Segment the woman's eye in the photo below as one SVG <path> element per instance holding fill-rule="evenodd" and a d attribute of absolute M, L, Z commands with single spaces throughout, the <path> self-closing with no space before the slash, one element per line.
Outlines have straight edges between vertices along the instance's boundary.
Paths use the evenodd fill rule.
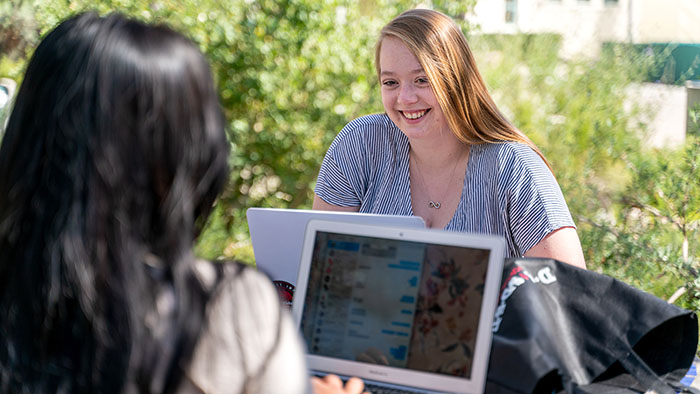
<path fill-rule="evenodd" d="M 419 84 L 429 84 L 429 82 L 427 78 L 421 77 L 422 78 L 417 78 L 416 81 Z"/>
<path fill-rule="evenodd" d="M 387 80 L 383 82 L 383 85 L 390 87 L 392 87 L 396 85 L 397 83 L 396 81 L 392 80 Z"/>

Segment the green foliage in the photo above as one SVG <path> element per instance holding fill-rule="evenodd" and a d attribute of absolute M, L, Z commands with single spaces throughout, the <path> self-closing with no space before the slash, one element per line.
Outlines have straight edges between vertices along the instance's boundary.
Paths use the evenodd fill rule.
<path fill-rule="evenodd" d="M 19 81 L 27 60 L 40 37 L 67 16 L 90 8 L 102 14 L 116 10 L 140 19 L 167 23 L 195 40 L 210 60 L 229 125 L 232 178 L 197 246 L 198 254 L 208 258 L 231 257 L 252 262 L 244 209 L 251 206 L 309 208 L 313 196 L 312 187 L 325 151 L 337 132 L 353 117 L 382 110 L 374 66 L 374 44 L 380 28 L 400 11 L 419 5 L 420 1 L 318 0 L 234 0 L 224 3 L 214 0 L 7 0 L 0 5 L 0 74 Z M 673 48 L 663 48 L 654 56 L 627 45 L 607 45 L 598 59 L 565 60 L 559 57 L 561 38 L 555 35 L 470 35 L 469 40 L 491 92 L 502 111 L 543 150 L 554 168 L 577 224 L 589 266 L 668 299 L 681 285 L 688 290 L 679 302 L 683 305 L 700 311 L 700 281 L 698 277 L 699 147 L 697 138 L 690 138 L 681 151 L 644 150 L 640 141 L 645 128 L 636 115 L 647 110 L 628 105 L 629 86 L 666 67 Z M 432 6 L 460 20 L 475 3 L 434 0 Z M 691 135 L 699 129 L 697 122 L 691 125 Z M 465 33 L 472 32 L 466 22 L 462 22 Z M 698 120 L 697 111 L 689 118 Z"/>
<path fill-rule="evenodd" d="M 28 2 L 24 2 L 20 0 L 7 0 L 0 3 L 0 78 L 10 78 L 16 81 L 20 81 L 22 69 L 28 55 L 28 51 L 36 42 L 38 37 L 36 24 L 31 6 Z"/>
<path fill-rule="evenodd" d="M 377 35 L 383 25 L 404 10 L 424 3 L 414 0 L 389 1 L 349 0 L 236 0 L 225 2 L 213 0 L 62 0 L 11 0 L 11 4 L 29 9 L 32 24 L 13 22 L 15 26 L 33 26 L 23 33 L 31 49 L 37 45 L 38 38 L 67 16 L 86 10 L 94 10 L 103 15 L 114 10 L 148 21 L 164 22 L 194 39 L 211 62 L 224 110 L 229 121 L 229 133 L 232 150 L 230 161 L 232 172 L 231 180 L 198 244 L 198 252 L 209 258 L 230 257 L 251 260 L 244 209 L 253 206 L 309 208 L 312 198 L 312 188 L 321 160 L 334 136 L 351 119 L 363 114 L 382 111 L 374 67 L 374 48 Z M 435 1 L 434 8 L 456 17 L 464 16 L 474 2 Z M 29 53 L 13 68 L 22 71 Z M 10 12 L 0 8 L 0 18 Z"/>
<path fill-rule="evenodd" d="M 695 105 L 691 105 L 692 108 L 689 108 L 689 115 L 687 129 L 686 131 L 688 136 L 700 138 L 700 103 L 696 103 Z"/>
<path fill-rule="evenodd" d="M 364 114 L 382 111 L 374 66 L 374 50 L 376 38 L 382 26 L 402 10 L 415 6 L 417 2 L 285 1 L 262 1 L 244 5 L 233 12 L 207 15 L 212 30 L 203 35 L 207 55 L 213 64 L 220 88 L 223 105 L 231 122 L 230 139 L 233 145 L 231 161 L 234 175 L 228 188 L 221 199 L 223 217 L 218 226 L 210 225 L 207 235 L 223 231 L 233 236 L 225 241 L 227 245 L 246 245 L 247 233 L 243 209 L 254 206 L 309 208 L 313 194 L 312 187 L 322 158 L 336 133 L 351 119 Z M 240 258 L 240 248 L 204 246 L 212 242 L 210 237 L 200 244 L 200 249 L 223 250 L 226 256 L 236 255 Z"/>
<path fill-rule="evenodd" d="M 499 106 L 507 116 L 541 148 L 550 161 L 575 218 L 589 267 L 617 278 L 666 299 L 682 287 L 688 291 L 677 301 L 683 306 L 698 311 L 700 290 L 698 251 L 700 211 L 700 148 L 697 138 L 690 137 L 682 150 L 651 150 L 643 148 L 644 126 L 637 115 L 650 109 L 633 107 L 629 99 L 629 86 L 642 80 L 663 61 L 624 45 L 607 47 L 598 59 L 563 60 L 559 58 L 559 37 L 552 35 L 527 35 L 503 36 L 485 35 L 472 37 L 471 42 L 483 73 Z M 691 113 L 690 136 L 698 129 L 698 111 Z"/>
<path fill-rule="evenodd" d="M 627 86 L 639 77 L 644 59 L 624 53 L 609 51 L 597 59 L 563 60 L 558 57 L 560 38 L 555 35 L 517 35 L 513 36 L 478 36 L 473 39 L 476 55 L 495 100 L 509 119 L 542 149 L 552 166 L 577 221 L 589 220 L 613 208 L 615 195 L 622 191 L 629 175 L 625 169 L 627 158 L 639 149 L 640 128 L 635 121 L 636 110 L 625 108 Z M 587 252 L 595 246 L 583 244 Z"/>
<path fill-rule="evenodd" d="M 634 178 L 624 198 L 625 206 L 644 221 L 642 229 L 648 231 L 655 235 L 656 249 L 664 250 L 668 272 L 677 276 L 685 286 L 692 290 L 686 300 L 698 310 L 700 306 L 700 300 L 697 296 L 698 289 L 696 282 L 700 261 L 698 254 L 700 237 L 700 194 L 700 139 L 689 137 L 685 145 L 681 150 L 665 150 L 642 156 L 634 163 Z"/>
<path fill-rule="evenodd" d="M 687 291 L 678 301 L 682 306 L 696 311 L 700 311 L 700 281 L 698 277 L 700 262 L 698 255 L 700 240 L 700 186 L 700 140 L 690 137 L 683 148 L 674 150 L 644 151 L 630 162 L 631 180 L 617 202 L 622 206 L 617 212 L 590 222 L 595 224 L 594 230 L 585 232 L 582 242 L 596 246 L 591 258 L 600 270 L 668 300 L 679 288 Z"/>
<path fill-rule="evenodd" d="M 603 44 L 603 52 L 617 52 L 624 51 L 645 62 L 645 66 L 635 70 L 645 82 L 660 82 L 666 84 L 682 85 L 686 80 L 696 80 L 700 78 L 700 45 L 696 44 L 662 43 L 646 43 L 642 44 L 614 43 L 609 42 Z"/>

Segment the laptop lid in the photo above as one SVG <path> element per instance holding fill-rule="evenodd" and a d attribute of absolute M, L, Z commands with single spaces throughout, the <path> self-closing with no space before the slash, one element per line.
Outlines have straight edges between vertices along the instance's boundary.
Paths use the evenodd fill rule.
<path fill-rule="evenodd" d="M 261 208 L 248 208 L 246 215 L 257 268 L 267 274 L 278 285 L 292 286 L 292 292 L 296 283 L 298 270 L 307 223 L 312 219 L 356 223 L 360 223 L 412 228 L 424 228 L 425 224 L 422 218 L 415 216 L 403 216 L 321 211 L 293 209 Z"/>
<path fill-rule="evenodd" d="M 482 393 L 485 384 L 491 341 L 491 327 L 496 306 L 503 266 L 505 242 L 502 237 L 461 233 L 430 229 L 399 229 L 392 227 L 338 223 L 313 220 L 307 226 L 292 312 L 308 347 L 307 361 L 312 371 L 360 377 L 371 383 L 394 385 L 413 389 L 460 393 Z"/>

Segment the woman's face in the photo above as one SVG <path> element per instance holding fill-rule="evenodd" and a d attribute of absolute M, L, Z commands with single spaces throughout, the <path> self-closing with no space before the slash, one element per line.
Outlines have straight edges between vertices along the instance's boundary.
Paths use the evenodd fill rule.
<path fill-rule="evenodd" d="M 384 108 L 390 118 L 410 140 L 425 138 L 438 135 L 434 133 L 449 132 L 449 128 L 426 75 L 418 60 L 404 43 L 395 37 L 387 37 L 382 40 L 380 51 L 380 79 L 382 100 Z"/>

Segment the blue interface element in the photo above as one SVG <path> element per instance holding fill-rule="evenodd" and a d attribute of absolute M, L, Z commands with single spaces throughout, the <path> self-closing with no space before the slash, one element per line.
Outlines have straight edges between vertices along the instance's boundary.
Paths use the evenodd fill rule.
<path fill-rule="evenodd" d="M 400 302 L 403 303 L 414 304 L 415 300 L 415 297 L 406 295 L 405 295 L 401 297 Z"/>
<path fill-rule="evenodd" d="M 356 252 L 360 250 L 360 244 L 356 242 L 349 242 L 333 240 L 328 240 L 327 245 L 328 248 L 331 249 L 347 251 Z"/>
<path fill-rule="evenodd" d="M 403 360 L 406 358 L 407 352 L 407 346 L 405 346 L 401 345 L 401 346 L 390 348 L 390 352 L 393 357 L 398 360 Z"/>
<path fill-rule="evenodd" d="M 405 332 L 399 331 L 390 330 L 386 329 L 382 329 L 381 332 L 382 334 L 395 336 L 406 337 L 410 334 Z"/>
<path fill-rule="evenodd" d="M 406 270 L 416 271 L 420 271 L 421 265 L 419 262 L 405 261 L 399 261 L 398 264 L 389 264 L 390 268 Z"/>

